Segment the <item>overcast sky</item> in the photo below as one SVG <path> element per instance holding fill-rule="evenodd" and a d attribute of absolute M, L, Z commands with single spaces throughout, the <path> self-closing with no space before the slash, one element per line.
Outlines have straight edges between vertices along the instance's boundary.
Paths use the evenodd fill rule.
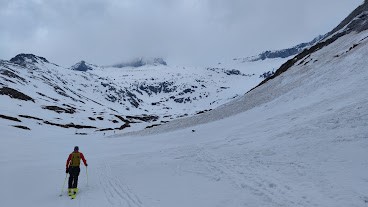
<path fill-rule="evenodd" d="M 9 59 L 19 53 L 32 53 L 46 58 L 50 61 L 65 66 L 69 66 L 83 59 L 89 62 L 100 65 L 107 65 L 138 56 L 160 56 L 168 60 L 169 64 L 196 65 L 211 63 L 235 57 L 243 57 L 253 55 L 265 50 L 286 48 L 302 42 L 310 41 L 316 36 L 328 32 L 339 23 L 353 10 L 363 2 L 362 0 L 213 0 L 0 0 L 0 59 Z"/>

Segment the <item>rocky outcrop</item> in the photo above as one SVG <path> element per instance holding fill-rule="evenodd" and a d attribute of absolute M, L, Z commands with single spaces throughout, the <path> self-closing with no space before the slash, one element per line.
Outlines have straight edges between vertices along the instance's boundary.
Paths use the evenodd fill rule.
<path fill-rule="evenodd" d="M 326 37 L 328 35 L 320 35 L 311 41 L 306 43 L 302 43 L 290 48 L 280 50 L 272 51 L 266 51 L 256 56 L 250 57 L 243 59 L 243 62 L 253 62 L 267 59 L 282 58 L 287 58 L 293 56 L 314 45 Z"/>
<path fill-rule="evenodd" d="M 85 72 L 89 70 L 93 70 L 93 69 L 92 65 L 85 62 L 85 61 L 81 61 L 77 63 L 70 68 L 72 70 Z"/>
<path fill-rule="evenodd" d="M 34 64 L 35 63 L 49 63 L 49 62 L 46 58 L 38 56 L 31 54 L 27 54 L 21 53 L 10 59 L 10 62 L 20 65 L 26 65 L 28 63 Z"/>

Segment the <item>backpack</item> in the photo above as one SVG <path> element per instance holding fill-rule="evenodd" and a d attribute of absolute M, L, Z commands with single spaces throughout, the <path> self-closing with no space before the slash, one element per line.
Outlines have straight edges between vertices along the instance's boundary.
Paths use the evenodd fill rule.
<path fill-rule="evenodd" d="M 79 152 L 73 152 L 72 155 L 71 162 L 70 166 L 73 167 L 79 167 L 80 165 L 80 161 L 81 157 Z"/>

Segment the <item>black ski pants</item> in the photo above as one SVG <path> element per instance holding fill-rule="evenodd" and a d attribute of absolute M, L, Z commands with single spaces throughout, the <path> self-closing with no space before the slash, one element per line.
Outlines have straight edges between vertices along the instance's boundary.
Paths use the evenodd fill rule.
<path fill-rule="evenodd" d="M 80 167 L 75 167 L 71 166 L 70 168 L 69 166 L 69 172 L 70 176 L 69 177 L 68 188 L 77 188 L 78 182 L 78 177 L 80 173 Z"/>

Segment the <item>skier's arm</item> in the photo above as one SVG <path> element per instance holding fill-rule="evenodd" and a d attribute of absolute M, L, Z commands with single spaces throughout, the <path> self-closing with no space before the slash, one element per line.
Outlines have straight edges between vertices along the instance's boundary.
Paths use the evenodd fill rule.
<path fill-rule="evenodd" d="M 80 154 L 81 158 L 84 163 L 85 166 L 88 166 L 87 162 L 83 154 L 81 152 Z"/>
<path fill-rule="evenodd" d="M 69 168 L 69 166 L 72 156 L 72 154 L 70 154 L 66 162 L 66 168 Z"/>

